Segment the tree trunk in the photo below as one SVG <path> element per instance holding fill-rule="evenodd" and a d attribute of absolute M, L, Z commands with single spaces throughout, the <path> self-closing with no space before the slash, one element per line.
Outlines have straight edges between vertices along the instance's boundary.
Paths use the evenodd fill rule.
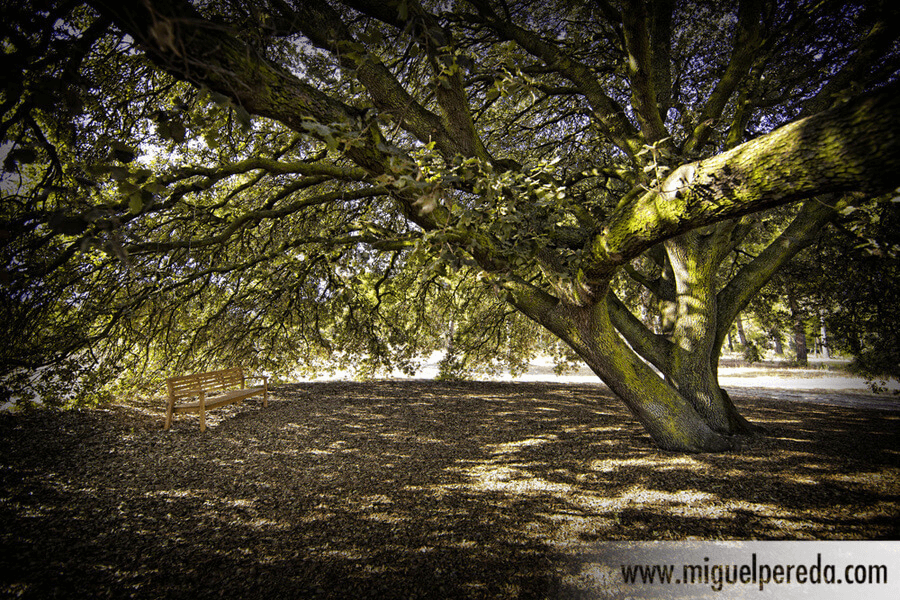
<path fill-rule="evenodd" d="M 739 414 L 726 392 L 719 387 L 717 374 L 718 350 L 716 346 L 717 323 L 716 272 L 723 255 L 720 251 L 723 238 L 720 234 L 692 232 L 667 241 L 665 245 L 675 278 L 676 290 L 676 319 L 673 334 L 672 356 L 665 374 L 674 381 L 681 395 L 686 398 L 714 430 L 725 435 L 748 434 L 756 429 Z"/>
<path fill-rule="evenodd" d="M 793 292 L 789 287 L 787 296 L 789 308 L 791 312 L 791 318 L 793 337 L 793 348 L 796 358 L 797 365 L 806 366 L 808 363 L 808 354 L 805 329 L 804 316 L 800 310 Z"/>
<path fill-rule="evenodd" d="M 747 339 L 743 327 L 742 318 L 739 314 L 736 320 L 736 326 L 738 335 L 739 343 L 742 347 L 746 347 L 747 343 Z"/>
<path fill-rule="evenodd" d="M 821 351 L 822 357 L 826 359 L 830 358 L 829 342 L 827 332 L 825 321 L 823 316 L 820 316 L 820 329 Z"/>
<path fill-rule="evenodd" d="M 846 338 L 851 355 L 855 357 L 860 355 L 862 351 L 862 342 L 859 335 L 859 332 L 854 325 L 853 328 L 846 334 Z"/>
<path fill-rule="evenodd" d="M 664 266 L 660 279 L 650 286 L 658 298 L 663 325 L 661 335 L 655 334 L 619 302 L 612 300 L 607 304 L 607 312 L 617 331 L 601 348 L 617 348 L 620 355 L 618 359 L 604 361 L 594 345 L 581 343 L 566 334 L 567 327 L 547 327 L 572 346 L 601 378 L 624 399 L 660 446 L 670 449 L 711 450 L 724 442 L 709 437 L 706 428 L 719 435 L 732 447 L 739 446 L 746 437 L 762 431 L 741 416 L 728 395 L 718 384 L 718 358 L 729 331 L 736 325 L 740 343 L 746 346 L 748 341 L 739 312 L 770 277 L 776 268 L 809 244 L 815 234 L 833 215 L 833 198 L 808 203 L 779 237 L 752 263 L 717 294 L 716 271 L 731 247 L 736 228 L 720 227 L 691 232 L 664 242 Z M 678 417 L 692 423 L 686 442 L 645 415 L 660 414 L 659 408 L 646 408 L 647 398 L 667 398 L 666 405 L 674 407 Z M 635 355 L 634 351 L 659 369 L 662 378 Z M 637 364 L 627 368 L 631 356 Z M 699 418 L 704 426 L 692 422 Z M 628 341 L 622 344 L 619 334 Z"/>
<path fill-rule="evenodd" d="M 772 331 L 772 338 L 774 342 L 774 350 L 776 355 L 781 356 L 784 354 L 783 344 L 782 346 L 781 332 L 776 329 Z"/>
<path fill-rule="evenodd" d="M 610 314 L 612 298 L 611 294 L 587 306 L 579 306 L 561 301 L 538 290 L 522 285 L 509 284 L 509 301 L 524 314 L 552 332 L 571 347 L 603 382 L 621 399 L 659 447 L 666 450 L 696 452 L 716 452 L 742 446 L 743 440 L 714 430 L 688 400 L 638 356 L 613 325 Z"/>
<path fill-rule="evenodd" d="M 718 386 L 716 366 L 710 357 L 719 355 L 715 345 L 715 328 L 707 322 L 716 318 L 715 296 L 708 271 L 714 262 L 707 260 L 707 270 L 680 272 L 681 258 L 696 264 L 704 251 L 702 244 L 691 245 L 687 240 L 687 255 L 680 254 L 681 247 L 673 243 L 674 265 L 678 287 L 673 336 L 681 345 L 673 344 L 651 332 L 630 314 L 610 293 L 602 299 L 587 306 L 564 303 L 535 291 L 514 293 L 511 300 L 518 309 L 554 333 L 574 350 L 603 382 L 625 403 L 659 447 L 668 450 L 698 452 L 715 452 L 744 446 L 746 436 L 759 430 L 739 415 L 727 393 Z M 663 377 L 635 352 L 635 347 L 661 370 Z M 621 325 L 631 336 L 627 342 L 617 327 Z M 611 311 L 619 313 L 614 326 Z"/>
<path fill-rule="evenodd" d="M 725 432 L 711 426 L 707 420 L 680 391 L 665 381 L 632 351 L 616 331 L 610 319 L 608 306 L 605 301 L 588 308 L 569 307 L 568 314 L 570 327 L 558 333 L 627 406 L 644 427 L 658 446 L 666 450 L 700 452 L 716 452 L 732 448 L 740 444 Z"/>

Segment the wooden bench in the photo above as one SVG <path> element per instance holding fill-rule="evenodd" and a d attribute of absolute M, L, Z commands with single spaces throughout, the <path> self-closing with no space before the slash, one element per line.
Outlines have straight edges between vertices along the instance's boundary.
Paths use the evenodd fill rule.
<path fill-rule="evenodd" d="M 206 431 L 206 411 L 212 409 L 238 402 L 246 398 L 257 395 L 263 395 L 263 403 L 267 408 L 268 382 L 266 377 L 258 377 L 264 384 L 260 387 L 246 388 L 242 367 L 236 367 L 228 369 L 167 378 L 168 400 L 165 430 L 170 428 L 175 413 L 199 412 L 200 416 L 200 431 Z"/>

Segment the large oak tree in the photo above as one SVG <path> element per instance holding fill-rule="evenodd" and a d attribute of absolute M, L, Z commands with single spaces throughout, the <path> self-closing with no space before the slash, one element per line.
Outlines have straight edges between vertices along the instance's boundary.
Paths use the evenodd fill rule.
<path fill-rule="evenodd" d="M 736 2 L 516 2 L 481 0 L 446 2 L 172 0 L 150 1 L 46 2 L 14 14 L 3 37 L 9 72 L 0 109 L 8 152 L 4 168 L 4 318 L 20 341 L 3 356 L 6 374 L 70 359 L 102 379 L 158 364 L 171 371 L 194 361 L 258 360 L 265 367 L 283 368 L 324 355 L 406 366 L 452 331 L 450 356 L 489 357 L 501 347 L 514 362 L 553 333 L 623 400 L 662 449 L 711 452 L 736 447 L 754 431 L 717 383 L 717 363 L 728 329 L 760 288 L 840 212 L 858 201 L 894 191 L 900 183 L 900 99 L 894 4 L 748 0 Z M 762 250 L 747 260 L 740 246 L 751 237 Z"/>

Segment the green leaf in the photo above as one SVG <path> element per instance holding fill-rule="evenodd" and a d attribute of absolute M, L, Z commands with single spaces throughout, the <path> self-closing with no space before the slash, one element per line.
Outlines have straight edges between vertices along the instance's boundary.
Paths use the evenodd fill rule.
<path fill-rule="evenodd" d="M 155 173 L 151 170 L 146 168 L 138 168 L 140 169 L 132 170 L 131 174 L 137 182 L 142 183 L 151 177 Z"/>
<path fill-rule="evenodd" d="M 211 102 L 220 106 L 226 106 L 230 101 L 229 97 L 223 94 L 213 91 L 209 91 L 209 99 Z"/>
<path fill-rule="evenodd" d="M 219 138 L 212 132 L 208 132 L 203 135 L 203 138 L 207 146 L 212 150 L 214 150 L 218 148 L 220 144 Z"/>
<path fill-rule="evenodd" d="M 167 121 L 160 121 L 157 126 L 157 133 L 161 138 L 173 141 L 177 143 L 181 143 L 185 141 L 186 135 L 186 130 L 185 125 L 177 121 Z"/>
<path fill-rule="evenodd" d="M 97 187 L 97 182 L 91 179 L 87 178 L 77 175 L 72 178 L 81 186 L 88 187 Z"/>
<path fill-rule="evenodd" d="M 251 116 L 247 110 L 243 106 L 237 105 L 234 110 L 236 119 L 241 128 L 244 132 L 248 132 L 251 127 Z"/>
<path fill-rule="evenodd" d="M 125 167 L 117 166 L 107 166 L 110 176 L 114 181 L 123 182 L 127 181 L 130 173 Z"/>
<path fill-rule="evenodd" d="M 312 133 L 321 137 L 331 136 L 333 130 L 327 126 L 312 120 L 305 120 L 302 124 L 303 128 Z"/>
<path fill-rule="evenodd" d="M 456 59 L 458 64 L 460 68 L 470 72 L 475 69 L 475 61 L 470 57 L 466 55 L 459 55 Z"/>
<path fill-rule="evenodd" d="M 142 190 L 143 190 L 151 194 L 160 194 L 165 191 L 166 187 L 161 184 L 157 182 L 152 182 L 143 186 Z"/>
<path fill-rule="evenodd" d="M 136 150 L 123 142 L 115 141 L 110 143 L 110 158 L 112 159 L 126 164 L 132 162 L 136 157 Z"/>
<path fill-rule="evenodd" d="M 9 153 L 15 156 L 15 160 L 20 164 L 31 164 L 37 161 L 38 155 L 34 148 L 28 147 L 16 148 L 13 152 Z"/>
<path fill-rule="evenodd" d="M 90 165 L 86 165 L 83 167 L 85 172 L 89 175 L 95 177 L 100 177 L 108 173 L 109 169 L 106 165 L 98 164 L 92 164 Z"/>
<path fill-rule="evenodd" d="M 120 194 L 127 195 L 138 192 L 140 189 L 140 187 L 133 183 L 129 181 L 124 181 L 119 183 L 117 187 Z"/>
<path fill-rule="evenodd" d="M 143 198 L 141 192 L 136 192 L 128 195 L 129 205 L 129 210 L 132 214 L 136 214 L 140 213 L 143 208 Z"/>
<path fill-rule="evenodd" d="M 186 127 L 182 123 L 174 122 L 170 124 L 170 139 L 177 143 L 184 143 L 186 136 Z"/>
<path fill-rule="evenodd" d="M 383 39 L 381 32 L 377 29 L 371 29 L 368 31 L 363 33 L 360 38 L 364 43 L 376 45 L 382 43 Z"/>

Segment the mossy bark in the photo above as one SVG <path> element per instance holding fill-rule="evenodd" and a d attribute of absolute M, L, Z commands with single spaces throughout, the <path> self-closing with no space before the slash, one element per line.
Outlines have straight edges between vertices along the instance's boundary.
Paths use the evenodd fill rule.
<path fill-rule="evenodd" d="M 672 355 L 666 374 L 679 391 L 703 417 L 712 429 L 725 435 L 748 434 L 758 430 L 740 415 L 728 395 L 718 384 L 717 367 L 718 358 L 717 333 L 721 328 L 717 320 L 716 272 L 721 262 L 721 247 L 724 241 L 718 232 L 703 233 L 691 232 L 666 243 L 667 254 L 675 277 L 676 292 Z"/>
<path fill-rule="evenodd" d="M 609 300 L 605 298 L 588 306 L 577 306 L 540 297 L 539 293 L 520 290 L 512 294 L 511 301 L 524 313 L 552 331 L 571 347 L 603 382 L 622 400 L 660 448 L 673 451 L 700 452 L 717 452 L 743 446 L 743 440 L 725 431 L 717 431 L 695 407 L 692 402 L 636 354 L 619 334 L 611 321 Z"/>
<path fill-rule="evenodd" d="M 667 382 L 631 350 L 613 327 L 606 302 L 601 302 L 588 310 L 574 311 L 571 316 L 575 331 L 586 336 L 579 335 L 568 341 L 591 368 L 619 397 L 642 424 L 658 446 L 667 450 L 698 452 L 715 452 L 730 449 L 738 445 L 729 432 L 711 425 L 710 420 L 695 407 L 691 399 Z"/>
<path fill-rule="evenodd" d="M 604 280 L 617 268 L 662 241 L 694 229 L 821 194 L 855 192 L 877 195 L 896 189 L 896 174 L 900 169 L 900 121 L 896 117 L 900 107 L 900 84 L 893 84 L 882 90 L 788 125 L 715 156 L 678 167 L 657 187 L 648 191 L 640 197 L 620 205 L 609 217 L 591 245 L 592 263 L 585 270 L 591 279 Z"/>

